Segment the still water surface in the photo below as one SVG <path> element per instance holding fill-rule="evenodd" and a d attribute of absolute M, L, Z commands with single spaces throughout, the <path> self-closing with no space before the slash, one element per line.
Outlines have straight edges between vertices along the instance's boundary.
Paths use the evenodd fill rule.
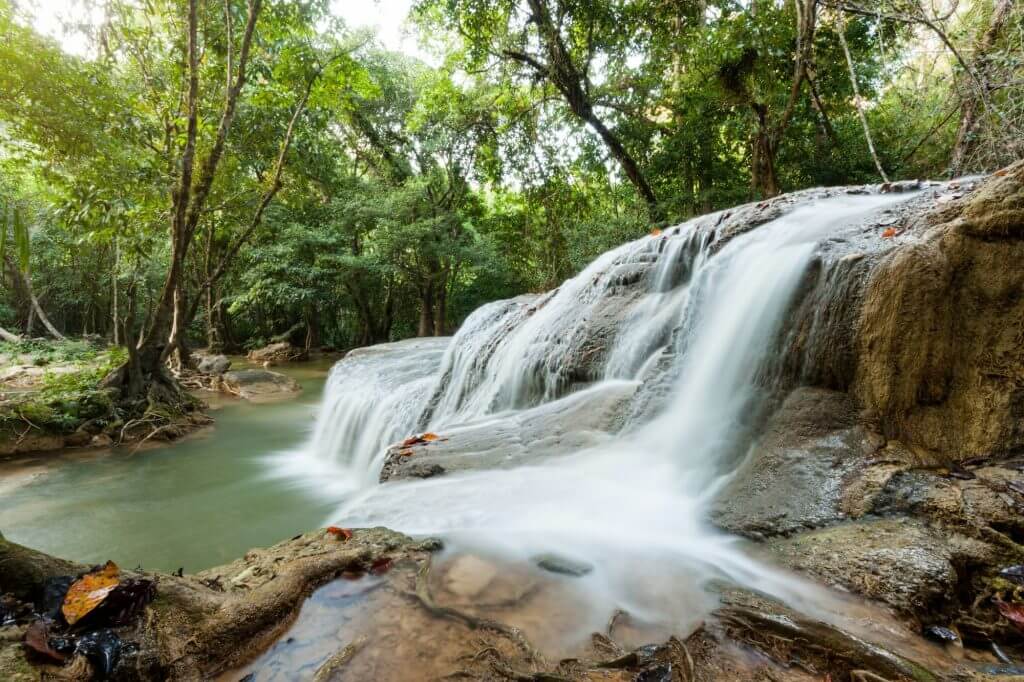
<path fill-rule="evenodd" d="M 265 546 L 320 526 L 334 505 L 267 473 L 266 455 L 299 446 L 311 430 L 331 360 L 277 368 L 302 383 L 303 390 L 299 397 L 279 402 L 256 404 L 230 399 L 216 399 L 211 405 L 216 424 L 171 445 L 134 451 L 133 447 L 42 456 L 0 463 L 0 530 L 8 539 L 65 558 L 93 564 L 111 559 L 124 566 L 170 571 L 180 568 L 193 572 L 233 560 L 252 547 Z"/>

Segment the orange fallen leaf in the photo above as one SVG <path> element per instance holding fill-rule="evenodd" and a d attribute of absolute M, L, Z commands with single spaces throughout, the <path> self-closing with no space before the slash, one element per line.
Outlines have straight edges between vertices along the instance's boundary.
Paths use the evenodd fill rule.
<path fill-rule="evenodd" d="M 653 227 L 650 233 L 652 237 L 656 237 L 661 235 L 663 231 L 659 228 L 655 227 L 654 229 Z"/>
<path fill-rule="evenodd" d="M 894 227 L 890 227 L 883 231 L 881 237 L 885 239 L 893 238 L 897 235 L 897 231 Z"/>
<path fill-rule="evenodd" d="M 1000 177 L 1005 176 L 1008 172 L 1005 168 L 1004 169 L 1000 169 L 994 172 L 994 176 Z"/>
<path fill-rule="evenodd" d="M 428 432 L 423 434 L 420 438 L 425 441 L 430 442 L 438 440 L 440 436 L 430 432 Z"/>
<path fill-rule="evenodd" d="M 331 526 L 327 528 L 327 532 L 335 536 L 341 540 L 346 541 L 352 538 L 353 534 L 352 530 L 335 526 Z"/>
<path fill-rule="evenodd" d="M 73 625 L 87 615 L 103 602 L 106 598 L 120 583 L 118 566 L 113 561 L 109 561 L 102 568 L 94 572 L 87 574 L 71 585 L 65 597 L 61 610 L 68 624 Z"/>

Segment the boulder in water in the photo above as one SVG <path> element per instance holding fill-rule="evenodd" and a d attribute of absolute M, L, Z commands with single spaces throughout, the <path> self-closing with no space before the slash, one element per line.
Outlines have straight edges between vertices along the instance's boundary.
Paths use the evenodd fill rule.
<path fill-rule="evenodd" d="M 224 355 L 218 354 L 219 355 L 204 356 L 200 358 L 197 368 L 199 372 L 211 375 L 219 375 L 228 371 L 232 365 L 231 360 Z"/>
<path fill-rule="evenodd" d="M 300 391 L 301 387 L 295 380 L 285 375 L 267 370 L 255 369 L 229 371 L 224 373 L 221 388 L 226 392 L 248 400 L 270 399 L 289 396 Z"/>
<path fill-rule="evenodd" d="M 261 363 L 278 364 L 306 359 L 307 355 L 306 350 L 293 346 L 289 341 L 280 341 L 269 345 L 262 348 L 250 351 L 247 357 L 252 361 Z"/>

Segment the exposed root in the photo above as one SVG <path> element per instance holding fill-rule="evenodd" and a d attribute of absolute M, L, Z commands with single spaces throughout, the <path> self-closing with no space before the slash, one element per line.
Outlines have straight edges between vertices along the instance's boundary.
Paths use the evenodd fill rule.
<path fill-rule="evenodd" d="M 363 636 L 358 638 L 354 641 L 332 656 L 317 669 L 314 678 L 314 682 L 329 682 L 334 676 L 338 672 L 344 667 L 367 642 L 367 637 Z"/>
<path fill-rule="evenodd" d="M 530 659 L 543 666 L 545 660 L 534 648 L 519 629 L 490 619 L 476 617 L 453 608 L 439 605 L 434 602 L 429 589 L 429 577 L 432 566 L 432 558 L 427 556 L 416 576 L 415 593 L 408 596 L 415 597 L 426 610 L 436 617 L 444 618 L 462 623 L 471 629 L 486 629 L 497 633 L 509 639 L 521 649 Z"/>
<path fill-rule="evenodd" d="M 730 637 L 758 649 L 783 664 L 799 666 L 811 674 L 819 675 L 825 672 L 856 672 L 874 676 L 853 679 L 864 682 L 912 679 L 922 682 L 938 680 L 936 676 L 916 663 L 900 657 L 882 648 L 861 640 L 828 624 L 804 618 L 792 612 L 772 613 L 745 605 L 729 604 L 716 613 L 725 625 Z"/>
<path fill-rule="evenodd" d="M 884 678 L 869 671 L 863 670 L 855 670 L 850 672 L 851 682 L 892 682 Z"/>
<path fill-rule="evenodd" d="M 616 609 L 612 614 L 606 628 L 606 633 L 609 638 L 613 637 L 613 632 L 616 625 L 621 618 L 628 618 L 628 613 L 621 609 Z"/>

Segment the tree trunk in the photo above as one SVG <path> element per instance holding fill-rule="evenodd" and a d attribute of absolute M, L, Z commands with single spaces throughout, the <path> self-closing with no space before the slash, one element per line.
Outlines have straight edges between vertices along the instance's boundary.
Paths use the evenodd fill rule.
<path fill-rule="evenodd" d="M 22 340 L 21 337 L 10 332 L 1 327 L 0 328 L 0 339 L 12 343 L 16 343 Z"/>
<path fill-rule="evenodd" d="M 758 117 L 758 127 L 752 142 L 751 171 L 751 185 L 754 192 L 762 198 L 770 198 L 778 195 L 780 191 L 775 162 L 776 149 L 771 132 L 767 127 L 767 111 L 764 106 L 755 104 L 754 109 Z"/>
<path fill-rule="evenodd" d="M 421 287 L 421 301 L 419 322 L 417 336 L 422 337 L 432 336 L 434 328 L 434 289 L 433 282 L 428 282 Z"/>
<path fill-rule="evenodd" d="M 61 332 L 57 330 L 43 310 L 33 290 L 29 276 L 25 273 L 14 263 L 8 258 L 7 264 L 14 274 L 20 281 L 30 302 L 32 308 L 42 324 L 53 337 L 62 341 L 67 339 Z"/>
<path fill-rule="evenodd" d="M 839 26 L 837 32 L 847 65 L 854 97 L 855 105 L 871 157 L 883 182 L 888 183 L 889 179 L 878 157 L 866 116 L 863 110 L 856 76 L 852 58 L 845 35 L 845 22 L 841 11 L 838 15 Z"/>
<path fill-rule="evenodd" d="M 120 262 L 120 255 L 119 244 L 115 237 L 114 250 L 115 248 L 115 256 L 114 269 L 112 279 L 112 303 L 111 307 L 112 311 L 113 331 L 113 342 L 115 346 L 120 345 L 119 300 L 119 292 L 118 281 Z"/>
<path fill-rule="evenodd" d="M 434 323 L 434 336 L 445 336 L 447 332 L 446 330 L 447 314 L 447 288 L 443 283 L 437 288 L 436 297 L 436 303 Z"/>
<path fill-rule="evenodd" d="M 305 317 L 306 334 L 304 347 L 307 353 L 312 349 L 320 347 L 321 343 L 320 338 L 320 328 L 319 313 L 317 309 L 311 306 L 307 311 Z"/>
<path fill-rule="evenodd" d="M 976 130 L 984 103 L 978 93 L 972 89 L 970 94 L 962 102 L 960 123 L 950 163 L 949 173 L 952 178 L 961 175 L 968 170 L 983 170 L 970 167 L 972 157 L 976 147 Z M 987 89 L 990 87 L 988 80 L 989 65 L 988 55 L 998 39 L 1010 15 L 1013 0 L 1000 0 L 993 9 L 989 26 L 976 45 L 974 58 L 975 68 L 982 82 L 980 87 Z"/>

